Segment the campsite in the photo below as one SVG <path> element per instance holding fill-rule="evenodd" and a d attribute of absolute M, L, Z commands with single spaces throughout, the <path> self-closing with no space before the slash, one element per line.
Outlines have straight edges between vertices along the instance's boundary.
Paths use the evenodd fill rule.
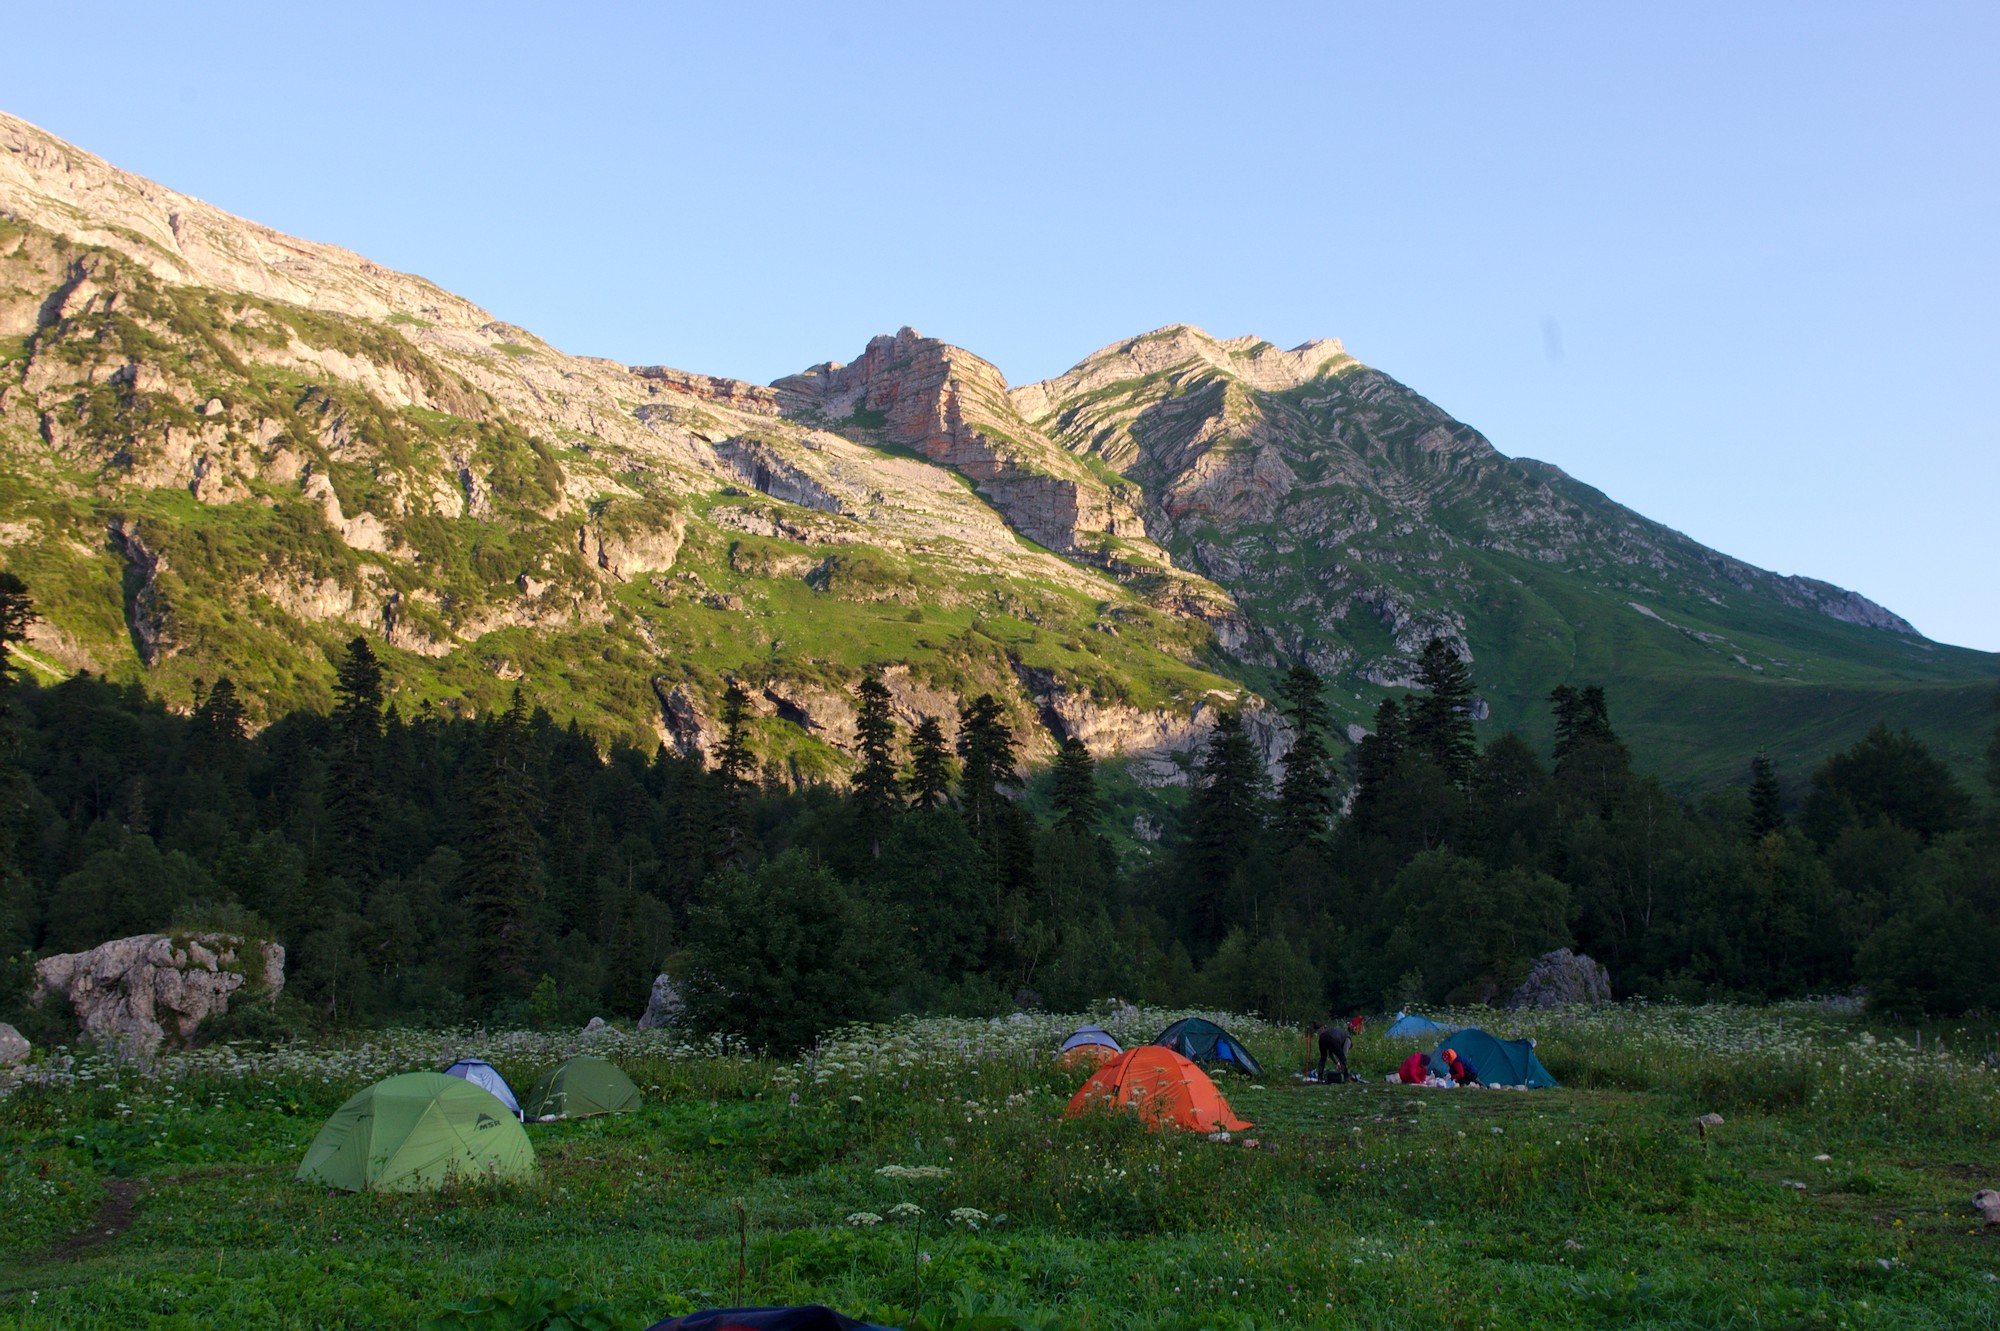
<path fill-rule="evenodd" d="M 0 1325 L 94 1327 L 124 1321 L 106 1309 L 145 1309 L 154 1324 L 535 1326 L 564 1309 L 630 1328 L 709 1306 L 820 1302 L 888 1326 L 1150 1328 L 1274 1326 L 1809 1325 L 2000 1326 L 2000 1226 L 1985 1228 L 1968 1199 L 2000 1173 L 2000 1080 L 1986 1060 L 1995 1033 L 1874 1029 L 1834 1006 L 1616 1006 L 1537 1013 L 1426 1014 L 1532 1040 L 1557 1089 L 1427 1091 L 1384 1080 L 1416 1044 L 1373 1020 L 1353 1045 L 1358 1085 L 1308 1085 L 1304 1033 L 1229 1014 L 1139 1011 L 923 1019 L 845 1030 L 792 1062 L 755 1059 L 720 1041 L 690 1045 L 665 1032 L 387 1032 L 353 1044 L 212 1047 L 161 1056 L 146 1073 L 93 1055 L 48 1061 L 0 1102 L 0 1203 L 12 1221 L 0 1241 Z M 351 1192 L 296 1178 L 309 1144 L 346 1101 L 384 1079 L 483 1058 L 517 1091 L 578 1055 L 629 1073 L 642 1099 L 635 1111 L 528 1124 L 534 1173 L 522 1182 L 467 1177 L 436 1190 Z M 1093 1069 L 1062 1064 L 1060 1045 L 1087 1023 L 1133 1052 L 1190 1014 L 1219 1024 L 1262 1063 L 1259 1081 L 1208 1063 L 1214 1086 L 1247 1128 L 1222 1134 L 1149 1128 L 1135 1113 L 1063 1113 Z"/>

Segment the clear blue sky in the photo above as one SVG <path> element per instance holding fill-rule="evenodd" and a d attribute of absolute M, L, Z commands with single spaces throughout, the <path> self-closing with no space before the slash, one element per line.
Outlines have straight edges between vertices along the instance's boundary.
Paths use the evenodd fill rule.
<path fill-rule="evenodd" d="M 1992 401 L 2000 370 L 2000 7 L 1993 4 L 1448 4 L 566 5 L 73 5 L 40 2 L 9 11 L 0 105 L 123 166 L 268 224 L 426 275 L 568 350 L 766 381 L 823 359 L 851 360 L 870 335 L 907 323 L 985 355 L 1018 383 L 1059 372 L 1102 344 L 1173 321 L 1292 344 L 1329 335 L 1485 432 L 1502 451 L 1550 460 L 1646 514 L 1755 564 L 1852 586 L 1944 641 L 2000 650 L 2000 434 Z"/>

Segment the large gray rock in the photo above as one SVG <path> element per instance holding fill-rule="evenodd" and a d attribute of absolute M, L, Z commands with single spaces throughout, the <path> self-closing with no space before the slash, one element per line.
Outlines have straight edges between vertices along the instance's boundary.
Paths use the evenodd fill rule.
<path fill-rule="evenodd" d="M 170 1032 L 182 1040 L 190 1038 L 202 1020 L 228 1012 L 230 996 L 246 988 L 262 997 L 275 997 L 284 986 L 284 948 L 278 944 L 225 934 L 164 935 L 148 934 L 110 941 L 88 951 L 45 958 L 36 964 L 36 1004 L 56 995 L 71 1004 L 84 1036 L 115 1046 L 131 1056 L 150 1056 Z"/>
<path fill-rule="evenodd" d="M 668 976 L 662 972 L 655 979 L 647 1008 L 637 1024 L 640 1031 L 678 1026 L 686 1012 L 684 1002 Z"/>
<path fill-rule="evenodd" d="M 0 1023 L 0 1067 L 14 1066 L 26 1061 L 30 1054 L 32 1047 L 29 1041 L 24 1037 L 10 1024 Z"/>
<path fill-rule="evenodd" d="M 1586 955 L 1575 954 L 1568 947 L 1545 953 L 1534 962 L 1526 979 L 1504 1006 L 1511 1008 L 1547 1008 L 1575 1004 L 1604 1003 L 1612 1000 L 1611 982 L 1606 968 Z"/>

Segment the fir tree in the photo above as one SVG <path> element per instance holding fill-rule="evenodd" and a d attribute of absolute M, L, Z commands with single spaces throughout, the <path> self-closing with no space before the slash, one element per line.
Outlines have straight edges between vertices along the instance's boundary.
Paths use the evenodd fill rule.
<path fill-rule="evenodd" d="M 854 779 L 854 790 L 873 858 L 880 858 L 882 838 L 892 817 L 902 808 L 902 789 L 894 747 L 895 733 L 888 690 L 878 678 L 864 678 L 858 689 L 857 739 L 862 761 Z"/>
<path fill-rule="evenodd" d="M 15 655 L 15 645 L 25 640 L 28 628 L 36 618 L 28 588 L 20 578 L 11 572 L 0 571 L 0 689 L 10 684 L 23 668 Z"/>
<path fill-rule="evenodd" d="M 1396 698 L 1384 698 L 1377 707 L 1373 728 L 1359 743 L 1353 753 L 1354 773 L 1354 793 L 1351 816 L 1357 828 L 1363 831 L 1377 831 L 1379 816 L 1393 777 L 1404 756 L 1406 729 L 1404 710 Z"/>
<path fill-rule="evenodd" d="M 911 745 L 911 769 L 908 783 L 911 807 L 920 810 L 939 807 L 946 802 L 951 782 L 950 758 L 940 723 L 933 717 L 926 716 L 913 731 Z"/>
<path fill-rule="evenodd" d="M 1293 743 L 1285 758 L 1275 823 L 1282 846 L 1317 845 L 1323 838 L 1333 812 L 1332 776 L 1327 741 L 1329 717 L 1323 698 L 1324 681 L 1305 662 L 1297 662 L 1277 690 L 1293 732 Z"/>
<path fill-rule="evenodd" d="M 961 809 L 975 836 L 997 852 L 1000 827 L 999 809 L 1006 802 L 1000 792 L 1002 786 L 1013 786 L 1016 778 L 1016 741 L 997 700 L 990 694 L 983 694 L 962 706 L 957 747 L 962 762 L 959 785 Z"/>
<path fill-rule="evenodd" d="M 1422 692 L 1408 700 L 1407 743 L 1436 764 L 1454 786 L 1463 787 L 1470 778 L 1476 750 L 1471 714 L 1473 683 L 1470 672 L 1457 650 L 1441 637 L 1431 638 L 1419 657 L 1417 679 Z"/>
<path fill-rule="evenodd" d="M 542 847 L 534 825 L 541 812 L 541 796 L 532 772 L 533 738 L 524 701 L 518 688 L 507 711 L 491 722 L 473 776 L 469 817 L 465 829 L 463 886 L 465 902 L 472 916 L 475 965 L 471 978 L 473 991 L 491 999 L 526 996 L 534 981 L 537 947 L 537 906 L 543 895 Z"/>
<path fill-rule="evenodd" d="M 381 668 L 365 637 L 351 639 L 336 676 L 334 709 L 330 721 L 332 751 L 329 757 L 326 803 L 333 839 L 329 868 L 357 889 L 374 880 L 378 863 L 377 835 L 383 801 L 376 767 L 382 730 L 383 680 Z"/>
<path fill-rule="evenodd" d="M 732 680 L 723 693 L 721 716 L 724 734 L 718 755 L 718 771 L 727 785 L 740 794 L 750 788 L 757 765 L 747 740 L 747 712 L 748 696 L 738 683 Z"/>
<path fill-rule="evenodd" d="M 1609 722 L 1607 698 L 1601 685 L 1591 685 L 1580 690 L 1564 683 L 1553 689 L 1548 696 L 1555 715 L 1555 741 L 1552 758 L 1559 769 L 1572 756 L 1595 744 L 1619 744 Z"/>
<path fill-rule="evenodd" d="M 1764 754 L 1760 753 L 1752 759 L 1749 795 L 1751 813 L 1750 832 L 1753 839 L 1759 840 L 1784 826 L 1784 818 L 1781 806 L 1781 792 L 1773 764 Z"/>
<path fill-rule="evenodd" d="M 1225 931 L 1227 891 L 1236 872 L 1252 855 L 1263 832 L 1263 799 L 1266 780 L 1262 760 L 1244 728 L 1239 712 L 1222 712 L 1203 752 L 1189 806 L 1188 864 L 1192 877 L 1187 893 L 1192 929 L 1197 941 L 1209 946 L 1220 941 Z"/>
<path fill-rule="evenodd" d="M 1095 775 L 1095 764 L 1087 748 L 1077 738 L 1071 737 L 1063 741 L 1058 754 L 1052 799 L 1058 812 L 1057 827 L 1077 835 L 1092 836 L 1096 835 L 1100 806 Z"/>

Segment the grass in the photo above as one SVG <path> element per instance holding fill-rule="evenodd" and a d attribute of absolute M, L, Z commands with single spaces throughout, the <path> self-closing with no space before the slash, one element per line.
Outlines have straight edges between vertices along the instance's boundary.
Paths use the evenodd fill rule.
<path fill-rule="evenodd" d="M 2000 1326 L 2000 1246 L 1970 1218 L 1969 1194 L 2000 1176 L 1995 1077 L 1972 1034 L 1923 1052 L 1802 1005 L 1778 1010 L 1621 1008 L 1520 1018 L 1567 1089 L 1534 1093 L 1400 1089 L 1376 1080 L 1406 1051 L 1370 1031 L 1355 1050 L 1369 1085 L 1315 1087 L 1290 1075 L 1305 1053 L 1297 1034 L 1228 1018 L 1267 1062 L 1267 1082 L 1224 1081 L 1232 1105 L 1258 1126 L 1228 1142 L 1144 1130 L 1120 1116 L 1065 1120 L 1059 1111 L 1081 1078 L 1047 1057 L 1075 1017 L 911 1021 L 841 1037 L 788 1064 L 648 1036 L 389 1032 L 361 1042 L 256 1053 L 219 1048 L 165 1059 L 148 1075 L 101 1060 L 41 1066 L 0 1112 L 0 1197 L 14 1221 L 0 1240 L 0 1325 L 412 1324 L 451 1301 L 516 1290 L 545 1277 L 632 1323 L 731 1301 L 819 1301 L 901 1325 L 919 1305 L 935 1326 L 982 1308 L 1006 1327 Z M 635 1115 L 532 1127 L 540 1177 L 523 1187 L 411 1196 L 334 1195 L 291 1178 L 323 1116 L 373 1078 L 485 1052 L 519 1088 L 552 1060 L 588 1046 L 622 1062 L 647 1092 Z M 129 1196 L 134 1210 L 117 1234 L 77 1247 L 107 1197 Z M 1109 1022 L 1130 1040 L 1150 1036 L 1171 1014 L 1148 1011 Z M 1712 1109 L 1726 1121 L 1701 1139 L 1691 1118 Z"/>

